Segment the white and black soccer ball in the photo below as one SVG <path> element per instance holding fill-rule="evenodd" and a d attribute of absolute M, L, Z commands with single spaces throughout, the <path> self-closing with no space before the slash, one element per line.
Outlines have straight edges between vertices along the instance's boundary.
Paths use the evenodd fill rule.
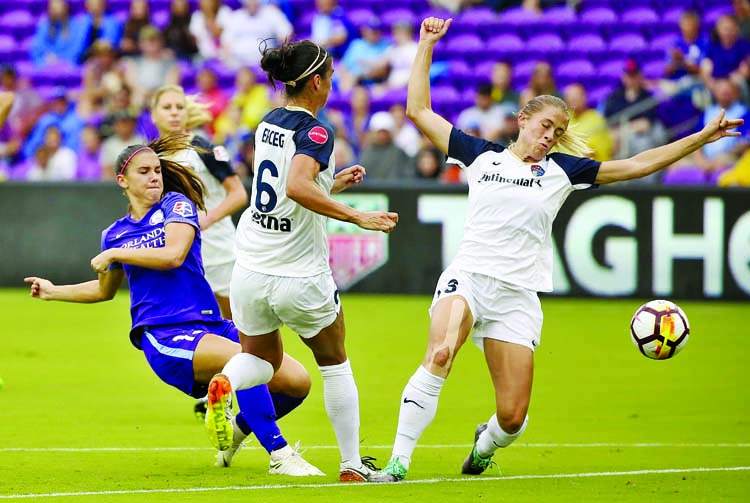
<path fill-rule="evenodd" d="M 637 309 L 631 321 L 630 328 L 631 339 L 640 352 L 648 358 L 662 360 L 671 358 L 681 351 L 687 343 L 690 331 L 688 318 L 679 306 L 669 300 L 651 300 Z"/>

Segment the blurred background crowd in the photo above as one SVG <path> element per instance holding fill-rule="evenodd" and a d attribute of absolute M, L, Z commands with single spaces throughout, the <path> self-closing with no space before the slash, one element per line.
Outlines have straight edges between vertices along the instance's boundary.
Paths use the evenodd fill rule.
<path fill-rule="evenodd" d="M 159 136 L 149 116 L 151 94 L 162 85 L 176 84 L 208 106 L 212 118 L 199 133 L 226 147 L 242 177 L 251 176 L 254 130 L 267 110 L 282 105 L 281 93 L 268 85 L 259 66 L 261 40 L 272 47 L 287 39 L 311 39 L 327 48 L 335 59 L 334 89 L 321 118 L 335 128 L 337 169 L 357 163 L 366 166 L 369 179 L 434 179 L 446 183 L 462 183 L 462 173 L 423 138 L 405 116 L 406 88 L 422 18 L 430 15 L 455 18 L 447 37 L 436 46 L 431 78 L 433 107 L 465 132 L 506 144 L 517 135 L 516 114 L 527 100 L 542 93 L 563 97 L 573 109 L 572 124 L 587 134 L 598 160 L 626 157 L 698 130 L 723 107 L 732 118 L 747 116 L 750 105 L 750 0 L 400 0 L 20 0 L 0 2 L 0 89 L 17 94 L 9 119 L 0 132 L 0 179 L 39 181 L 112 180 L 115 157 L 124 147 Z M 750 186 L 750 142 L 743 126 L 743 136 L 710 144 L 665 172 L 632 183 L 648 184 Z"/>

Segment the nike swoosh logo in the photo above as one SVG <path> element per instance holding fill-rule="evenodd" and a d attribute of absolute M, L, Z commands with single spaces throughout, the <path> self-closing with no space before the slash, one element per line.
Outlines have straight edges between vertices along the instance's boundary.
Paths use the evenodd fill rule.
<path fill-rule="evenodd" d="M 118 239 L 126 233 L 128 232 L 126 231 L 124 231 L 115 235 L 115 239 Z"/>
<path fill-rule="evenodd" d="M 417 401 L 411 400 L 405 397 L 403 400 L 403 404 L 412 403 L 423 410 L 425 408 L 416 402 Z"/>
<path fill-rule="evenodd" d="M 497 162 L 493 161 L 492 164 L 496 166 L 500 165 L 503 163 L 501 162 Z"/>

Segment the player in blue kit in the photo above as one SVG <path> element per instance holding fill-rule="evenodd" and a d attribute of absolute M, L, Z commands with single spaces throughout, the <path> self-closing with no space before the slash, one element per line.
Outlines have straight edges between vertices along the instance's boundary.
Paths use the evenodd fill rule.
<path fill-rule="evenodd" d="M 535 348 L 539 346 L 543 316 L 537 292 L 552 289 L 552 223 L 561 206 L 572 191 L 646 176 L 665 167 L 712 141 L 741 134 L 730 130 L 742 125 L 742 120 L 725 120 L 723 111 L 699 132 L 664 146 L 645 151 L 629 159 L 600 162 L 584 157 L 591 153 L 584 139 L 568 129 L 570 114 L 565 101 L 545 94 L 529 101 L 518 114 L 519 140 L 507 147 L 463 133 L 431 109 L 429 74 L 434 44 L 445 35 L 452 21 L 429 17 L 422 22 L 417 53 L 408 86 L 407 115 L 440 151 L 455 159 L 465 168 L 469 187 L 468 206 L 463 238 L 456 256 L 438 280 L 430 311 L 431 321 L 425 358 L 406 385 L 401 398 L 398 426 L 391 459 L 383 471 L 393 482 L 405 479 L 417 441 L 436 415 L 438 398 L 458 351 L 470 336 L 483 351 L 495 391 L 496 410 L 486 422 L 476 427 L 473 447 L 462 467 L 463 474 L 481 474 L 491 463 L 496 449 L 508 446 L 522 434 L 528 423 L 527 413 L 530 402 Z M 555 152 L 559 146 L 573 155 Z"/>
<path fill-rule="evenodd" d="M 112 300 L 126 276 L 130 287 L 132 327 L 130 333 L 131 344 L 143 351 L 150 366 L 162 381 L 195 398 L 210 395 L 206 425 L 213 444 L 218 449 L 217 466 L 229 466 L 243 439 L 252 431 L 271 456 L 269 473 L 300 476 L 324 475 L 289 446 L 276 425 L 276 417 L 284 415 L 302 402 L 310 387 L 309 375 L 300 364 L 286 354 L 282 364 L 283 374 L 276 382 L 237 391 L 236 396 L 240 411 L 235 417 L 231 412 L 231 401 L 225 389 L 238 379 L 230 371 L 220 380 L 209 382 L 240 349 L 238 333 L 232 322 L 223 319 L 213 292 L 205 278 L 201 255 L 201 235 L 197 212 L 205 210 L 202 181 L 188 168 L 166 158 L 170 155 L 190 147 L 183 137 L 162 137 L 146 145 L 136 145 L 126 148 L 117 159 L 117 183 L 125 192 L 130 204 L 129 213 L 102 232 L 102 251 L 90 261 L 99 279 L 74 285 L 55 285 L 45 279 L 34 277 L 24 278 L 31 286 L 31 296 L 47 300 L 89 303 Z M 273 399 L 268 387 L 276 388 Z"/>

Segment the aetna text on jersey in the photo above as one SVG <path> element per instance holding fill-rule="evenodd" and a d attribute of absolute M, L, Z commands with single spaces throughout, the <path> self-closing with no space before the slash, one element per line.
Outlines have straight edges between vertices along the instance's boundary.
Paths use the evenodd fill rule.
<path fill-rule="evenodd" d="M 291 232 L 291 219 L 287 218 L 280 218 L 253 210 L 252 215 L 252 222 L 265 229 L 283 232 Z"/>

